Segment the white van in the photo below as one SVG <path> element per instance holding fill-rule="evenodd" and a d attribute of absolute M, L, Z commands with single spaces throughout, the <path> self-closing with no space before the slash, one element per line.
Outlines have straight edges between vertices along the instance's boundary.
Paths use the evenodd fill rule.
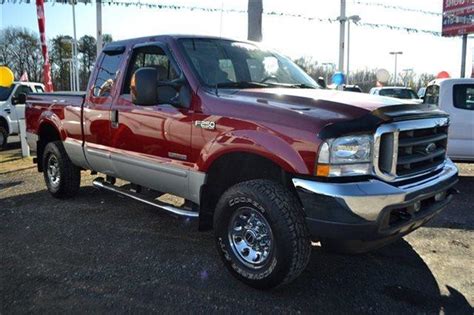
<path fill-rule="evenodd" d="M 437 79 L 430 82 L 427 87 L 424 98 L 424 103 L 429 104 L 435 104 L 450 115 L 450 128 L 448 142 L 448 154 L 451 159 L 459 161 L 474 161 L 474 79 L 465 78 L 467 79 Z"/>
<path fill-rule="evenodd" d="M 25 104 L 18 104 L 18 96 L 22 93 L 28 94 L 29 93 L 40 93 L 44 92 L 44 85 L 40 83 L 30 82 L 14 82 L 12 86 L 8 87 L 0 87 L 0 150 L 6 147 L 8 136 L 18 134 L 19 132 L 19 120 L 25 118 Z"/>

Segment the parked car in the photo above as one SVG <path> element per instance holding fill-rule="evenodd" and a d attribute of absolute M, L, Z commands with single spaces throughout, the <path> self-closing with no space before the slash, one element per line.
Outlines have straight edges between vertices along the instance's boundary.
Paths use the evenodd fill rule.
<path fill-rule="evenodd" d="M 66 94 L 28 94 L 26 111 L 28 142 L 35 151 L 38 170 L 43 173 L 48 191 L 56 198 L 70 198 L 76 194 L 80 185 L 81 169 L 105 174 L 92 182 L 94 186 L 121 194 L 181 217 L 199 220 L 200 230 L 213 228 L 218 251 L 226 267 L 236 278 L 255 288 L 270 288 L 291 282 L 306 268 L 311 252 L 311 241 L 320 241 L 324 248 L 341 252 L 362 252 L 387 244 L 418 228 L 439 213 L 452 199 L 453 186 L 457 181 L 457 168 L 446 155 L 449 120 L 447 114 L 432 106 L 407 104 L 403 100 L 323 89 L 289 59 L 251 43 L 211 37 L 163 35 L 115 42 L 107 45 L 98 59 L 86 93 Z M 155 199 L 165 192 L 184 198 L 182 204 L 166 204 Z M 116 177 L 128 181 L 131 185 L 117 186 Z"/>
<path fill-rule="evenodd" d="M 40 83 L 30 82 L 15 82 L 9 87 L 0 87 L 0 150 L 6 147 L 8 137 L 19 133 L 19 120 L 25 118 L 25 103 L 18 103 L 18 96 L 22 93 L 29 93 L 33 92 L 38 93 L 44 92 L 44 85 Z"/>
<path fill-rule="evenodd" d="M 424 104 L 435 104 L 442 110 L 450 114 L 451 126 L 448 143 L 448 154 L 453 160 L 464 161 L 474 161 L 474 79 L 437 79 L 430 82 L 426 89 L 426 93 L 424 99 Z"/>
<path fill-rule="evenodd" d="M 419 98 L 416 92 L 411 89 L 404 87 L 392 87 L 388 86 L 386 87 L 376 87 L 372 88 L 369 92 L 369 94 L 382 96 L 391 97 L 397 98 L 405 100 L 410 100 L 416 103 L 421 103 L 424 101 L 423 100 Z"/>

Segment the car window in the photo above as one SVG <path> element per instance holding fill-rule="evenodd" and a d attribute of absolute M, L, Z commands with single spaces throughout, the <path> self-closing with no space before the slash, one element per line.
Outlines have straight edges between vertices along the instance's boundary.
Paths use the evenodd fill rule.
<path fill-rule="evenodd" d="M 110 96 L 111 92 L 119 71 L 120 63 L 122 59 L 122 54 L 113 55 L 109 55 L 105 54 L 99 67 L 94 85 L 93 95 L 97 97 L 105 97 Z"/>
<path fill-rule="evenodd" d="M 8 99 L 12 92 L 15 86 L 16 85 L 12 85 L 9 87 L 4 87 L 0 86 L 0 101 L 4 101 Z"/>
<path fill-rule="evenodd" d="M 35 85 L 36 93 L 44 93 L 44 88 L 40 85 Z"/>
<path fill-rule="evenodd" d="M 474 84 L 458 84 L 453 86 L 453 101 L 454 107 L 461 109 L 468 110 L 474 110 Z"/>
<path fill-rule="evenodd" d="M 424 100 L 423 104 L 431 104 L 438 105 L 439 103 L 439 86 L 437 85 L 431 85 L 426 88 Z"/>
<path fill-rule="evenodd" d="M 27 94 L 33 92 L 30 86 L 22 85 L 21 85 L 15 90 L 14 95 L 14 97 L 18 97 L 21 93 L 23 93 Z"/>
<path fill-rule="evenodd" d="M 158 81 L 171 81 L 179 78 L 178 72 L 170 59 L 163 50 L 163 49 L 157 46 L 149 46 L 135 49 L 134 54 L 131 59 L 123 89 L 122 94 L 130 94 L 130 84 L 132 76 L 139 69 L 145 67 L 152 67 L 156 69 L 158 77 L 157 78 Z"/>

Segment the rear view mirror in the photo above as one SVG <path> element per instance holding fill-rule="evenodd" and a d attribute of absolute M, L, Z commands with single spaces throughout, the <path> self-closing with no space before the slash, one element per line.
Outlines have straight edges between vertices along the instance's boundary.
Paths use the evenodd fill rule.
<path fill-rule="evenodd" d="M 145 67 L 139 69 L 133 74 L 130 85 L 130 90 L 132 98 L 132 102 L 137 105 L 147 106 L 154 105 L 158 104 L 158 91 L 157 70 L 152 67 Z"/>
<path fill-rule="evenodd" d="M 328 88 L 327 87 L 327 84 L 324 78 L 323 77 L 319 77 L 317 80 L 318 85 L 319 85 L 324 89 Z"/>

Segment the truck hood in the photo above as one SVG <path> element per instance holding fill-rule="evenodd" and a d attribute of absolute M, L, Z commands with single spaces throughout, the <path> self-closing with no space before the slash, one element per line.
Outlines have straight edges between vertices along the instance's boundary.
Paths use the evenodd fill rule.
<path fill-rule="evenodd" d="M 370 95 L 365 93 L 349 92 L 345 92 L 332 90 L 314 89 L 280 88 L 269 88 L 265 89 L 248 89 L 239 91 L 233 95 L 242 100 L 260 102 L 266 102 L 270 105 L 288 107 L 288 109 L 297 110 L 324 109 L 329 105 L 331 109 L 336 110 L 340 107 L 347 109 L 347 107 L 353 107 L 361 109 L 365 112 L 370 112 L 381 107 L 406 104 L 416 104 L 416 102 L 386 97 Z"/>
<path fill-rule="evenodd" d="M 220 96 L 239 102 L 254 104 L 258 109 L 273 108 L 272 113 L 265 112 L 270 120 L 276 120 L 276 115 L 281 115 L 279 121 L 283 121 L 289 125 L 302 127 L 303 117 L 312 121 L 313 125 L 320 130 L 325 127 L 334 128 L 338 131 L 331 135 L 348 131 L 357 131 L 373 130 L 381 123 L 390 121 L 399 120 L 423 118 L 430 116 L 442 116 L 446 114 L 433 106 L 417 103 L 411 100 L 405 100 L 387 97 L 371 95 L 363 93 L 316 89 L 280 88 L 267 88 L 263 89 L 251 89 L 239 90 Z"/>

